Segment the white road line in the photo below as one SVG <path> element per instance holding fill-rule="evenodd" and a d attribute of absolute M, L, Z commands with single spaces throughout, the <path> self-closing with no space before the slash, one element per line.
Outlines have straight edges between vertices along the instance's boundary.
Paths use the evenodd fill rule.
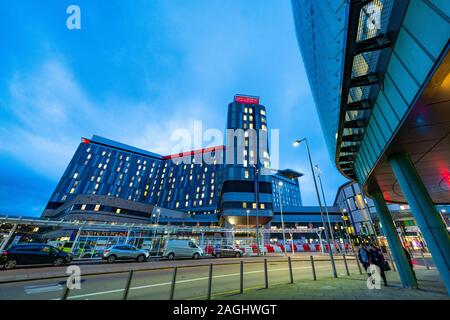
<path fill-rule="evenodd" d="M 108 294 L 112 293 L 123 292 L 125 289 L 117 289 L 113 290 L 105 291 L 69 296 L 68 299 L 74 299 L 87 297 Z M 130 287 L 130 290 L 137 290 L 149 288 L 162 286 L 171 285 L 171 282 L 163 282 L 165 283 L 160 283 L 142 286 Z M 190 279 L 182 280 L 176 280 L 176 284 L 192 282 L 206 280 L 209 278 L 207 277 L 201 277 L 199 278 Z M 221 278 L 235 276 L 240 275 L 240 273 L 234 273 L 230 274 L 218 275 L 212 277 L 214 278 Z M 246 274 L 263 273 L 265 270 L 257 270 L 253 271 L 244 272 L 244 276 Z M 280 268 L 276 269 L 269 269 L 268 272 L 279 271 L 287 271 L 289 268 Z M 293 270 L 310 269 L 310 267 L 294 267 Z M 328 266 L 316 266 L 316 270 L 321 269 L 328 268 Z M 52 300 L 60 300 L 58 298 Z"/>
<path fill-rule="evenodd" d="M 60 284 L 53 284 L 49 285 L 45 285 L 29 286 L 25 286 L 24 289 L 26 294 L 31 294 L 42 293 L 58 291 L 63 290 L 63 286 Z"/>

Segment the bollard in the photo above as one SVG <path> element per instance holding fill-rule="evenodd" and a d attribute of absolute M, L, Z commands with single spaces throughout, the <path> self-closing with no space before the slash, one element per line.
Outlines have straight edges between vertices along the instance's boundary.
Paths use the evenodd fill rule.
<path fill-rule="evenodd" d="M 130 270 L 128 278 L 126 284 L 123 297 L 123 300 L 127 300 L 130 287 L 132 280 L 133 274 L 133 270 Z"/>
<path fill-rule="evenodd" d="M 67 300 L 68 296 L 69 296 L 70 290 L 67 285 L 66 285 L 63 292 L 61 299 L 62 300 Z"/>
<path fill-rule="evenodd" d="M 265 284 L 265 288 L 267 289 L 269 285 L 268 284 L 268 277 L 267 262 L 267 258 L 264 258 L 264 268 Z"/>
<path fill-rule="evenodd" d="M 290 282 L 291 284 L 294 283 L 293 276 L 292 265 L 291 261 L 291 257 L 289 255 L 288 260 L 289 271 L 290 277 Z"/>
<path fill-rule="evenodd" d="M 209 268 L 208 285 L 207 296 L 207 300 L 210 300 L 211 298 L 212 281 L 213 264 L 211 263 L 210 262 Z"/>
<path fill-rule="evenodd" d="M 243 280 L 244 271 L 243 273 L 244 267 L 244 263 L 241 259 L 240 264 L 240 292 L 242 295 L 243 291 L 243 281 L 244 279 Z"/>
<path fill-rule="evenodd" d="M 347 261 L 345 254 L 342 254 L 344 261 L 344 263 L 346 271 L 347 276 L 350 276 L 350 274 Z"/>
<path fill-rule="evenodd" d="M 310 256 L 311 264 L 312 272 L 313 276 L 313 280 L 316 280 L 316 275 L 314 263 L 314 259 L 312 255 Z"/>
<path fill-rule="evenodd" d="M 177 272 L 177 266 L 175 266 L 174 269 L 173 274 L 171 287 L 170 296 L 169 300 L 173 300 L 174 296 L 175 287 Z"/>
<path fill-rule="evenodd" d="M 430 266 L 429 265 L 426 261 L 423 251 L 421 251 L 421 254 L 423 262 L 426 267 L 427 270 L 430 270 Z"/>
<path fill-rule="evenodd" d="M 357 265 L 360 275 L 364 274 L 362 272 L 361 265 L 360 265 L 358 256 L 357 256 L 355 252 L 354 255 Z"/>

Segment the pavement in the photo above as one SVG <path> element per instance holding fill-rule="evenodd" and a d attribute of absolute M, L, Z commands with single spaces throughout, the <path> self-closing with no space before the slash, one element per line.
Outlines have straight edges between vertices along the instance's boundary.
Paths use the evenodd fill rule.
<path fill-rule="evenodd" d="M 297 254 L 291 258 L 292 272 L 294 284 L 289 284 L 290 278 L 287 258 L 283 256 L 267 256 L 267 276 L 269 289 L 265 289 L 264 257 L 258 257 L 163 261 L 120 263 L 111 264 L 103 263 L 80 264 L 81 276 L 81 287 L 70 291 L 67 299 L 74 300 L 100 299 L 117 300 L 122 299 L 130 270 L 134 270 L 129 292 L 128 299 L 167 300 L 170 296 L 174 267 L 178 266 L 174 294 L 174 299 L 183 300 L 207 299 L 209 267 L 213 263 L 211 287 L 211 298 L 228 300 L 267 299 L 440 299 L 449 299 L 435 268 L 430 262 L 416 265 L 420 288 L 419 290 L 402 289 L 397 273 L 393 271 L 388 272 L 389 287 L 378 290 L 368 290 L 366 284 L 366 275 L 360 275 L 358 266 L 354 257 L 347 257 L 348 276 L 343 257 L 335 256 L 338 279 L 333 279 L 331 265 L 327 256 L 314 255 L 314 264 L 317 280 L 314 281 L 309 254 Z M 0 300 L 22 299 L 27 300 L 59 300 L 63 295 L 67 280 L 66 267 L 28 267 L 0 272 Z M 243 282 L 244 292 L 240 295 L 240 265 L 243 261 Z M 429 271 L 424 265 L 430 266 Z"/>

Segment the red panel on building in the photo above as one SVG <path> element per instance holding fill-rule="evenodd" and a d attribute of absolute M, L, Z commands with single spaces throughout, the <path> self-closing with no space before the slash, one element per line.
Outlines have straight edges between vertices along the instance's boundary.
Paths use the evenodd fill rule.
<path fill-rule="evenodd" d="M 81 141 L 81 142 L 85 144 L 89 144 L 90 142 L 90 140 L 86 138 L 82 138 Z"/>
<path fill-rule="evenodd" d="M 177 158 L 181 158 L 187 156 L 193 156 L 193 155 L 201 153 L 202 154 L 218 150 L 224 150 L 225 148 L 225 146 L 214 146 L 216 147 L 211 147 L 202 149 L 185 152 L 177 154 L 170 155 L 164 156 L 163 157 L 164 160 Z"/>
<path fill-rule="evenodd" d="M 244 96 L 240 95 L 236 95 L 235 98 L 235 102 L 239 103 L 248 104 L 253 104 L 258 105 L 259 103 L 259 98 L 257 97 Z"/>

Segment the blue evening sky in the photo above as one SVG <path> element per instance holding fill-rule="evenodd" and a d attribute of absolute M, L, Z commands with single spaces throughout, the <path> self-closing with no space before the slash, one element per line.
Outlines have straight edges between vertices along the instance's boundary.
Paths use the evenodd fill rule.
<path fill-rule="evenodd" d="M 0 214 L 40 215 L 54 188 L 83 136 L 89 137 L 95 134 L 162 154 L 169 154 L 176 143 L 170 140 L 171 133 L 178 128 L 192 129 L 193 120 L 202 120 L 204 128 L 225 129 L 227 105 L 236 93 L 259 95 L 267 110 L 269 128 L 280 129 L 280 165 L 306 173 L 300 180 L 304 205 L 317 205 L 304 146 L 296 149 L 290 145 L 294 138 L 308 137 L 312 149 L 313 161 L 322 168 L 328 205 L 333 203 L 337 188 L 346 181 L 335 168 L 328 155 L 297 44 L 289 0 L 245 0 L 120 0 L 1 0 L 0 43 Z M 71 3 L 81 7 L 82 29 L 69 31 L 66 27 L 66 9 Z"/>

